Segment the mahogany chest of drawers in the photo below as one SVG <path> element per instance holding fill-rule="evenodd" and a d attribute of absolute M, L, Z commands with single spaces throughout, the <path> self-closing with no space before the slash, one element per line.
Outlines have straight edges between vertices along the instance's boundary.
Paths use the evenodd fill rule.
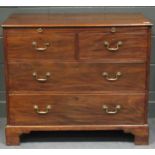
<path fill-rule="evenodd" d="M 7 112 L 6 143 L 9 145 L 16 145 L 20 143 L 20 135 L 24 133 L 28 133 L 32 131 L 71 131 L 122 130 L 126 133 L 130 133 L 134 135 L 135 139 L 135 144 L 148 144 L 148 138 L 147 108 L 148 96 L 149 66 L 151 31 L 151 24 L 149 20 L 145 18 L 140 14 L 13 14 L 3 23 L 4 33 L 5 59 L 7 98 Z"/>

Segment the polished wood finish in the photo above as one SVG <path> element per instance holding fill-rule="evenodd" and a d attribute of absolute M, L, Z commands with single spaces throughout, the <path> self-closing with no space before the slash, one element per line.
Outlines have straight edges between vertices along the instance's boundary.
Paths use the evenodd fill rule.
<path fill-rule="evenodd" d="M 84 32 L 79 34 L 79 39 L 80 59 L 92 59 L 90 60 L 97 59 L 102 59 L 100 60 L 110 59 L 114 60 L 121 59 L 137 59 L 146 60 L 147 52 L 147 37 L 146 33 L 132 34 L 128 32 L 124 33 L 117 33 L 117 32 L 113 34 L 98 33 L 92 32 Z M 117 47 L 117 43 L 121 40 L 122 44 L 117 51 L 109 51 L 104 44 L 105 41 L 108 41 L 109 44 L 109 48 L 115 48 Z"/>
<path fill-rule="evenodd" d="M 62 29 L 46 28 L 42 28 L 43 32 L 39 33 L 37 32 L 38 28 L 12 29 L 12 28 L 7 30 L 8 40 L 8 57 L 9 61 L 21 59 L 39 59 L 43 60 L 47 59 L 54 60 L 74 60 L 75 58 L 77 44 L 75 41 L 76 33 L 78 33 L 79 43 L 79 51 L 77 51 L 80 56 L 76 58 L 80 60 L 82 59 L 87 60 L 91 59 L 91 61 L 98 60 L 105 60 L 109 59 L 113 61 L 118 60 L 122 60 L 126 59 L 131 60 L 135 59 L 140 60 L 146 60 L 147 52 L 147 29 L 143 27 L 137 30 L 137 27 L 133 27 L 123 28 L 118 27 L 114 29 L 116 29 L 116 33 L 112 33 L 111 30 L 113 28 L 107 28 L 89 29 L 91 30 L 78 28 L 70 29 Z M 104 45 L 104 41 L 109 41 L 111 47 L 115 47 L 119 40 L 123 42 L 123 44 L 118 51 L 114 52 L 108 51 Z M 32 47 L 32 42 L 37 42 L 38 47 L 44 47 L 44 43 L 50 43 L 50 46 L 44 51 L 37 51 L 33 45 Z M 137 43 L 141 42 L 141 44 Z M 132 51 L 136 51 L 133 53 Z"/>
<path fill-rule="evenodd" d="M 65 13 L 65 14 L 60 13 L 56 14 L 33 14 L 29 13 L 31 14 L 14 14 L 1 26 L 6 27 L 89 27 L 87 26 L 92 27 L 111 26 L 131 26 L 129 25 L 136 26 L 141 26 L 152 25 L 150 21 L 141 14 L 118 13 L 112 14 L 114 13 L 108 14 L 110 13 L 84 13 L 86 14 L 80 13 L 73 13 L 69 14 Z"/>
<path fill-rule="evenodd" d="M 10 117 L 9 124 L 12 125 L 103 125 L 101 124 L 107 125 L 111 125 L 122 124 L 130 124 L 134 125 L 147 123 L 144 120 L 144 98 L 145 98 L 144 94 L 130 95 L 115 94 L 111 95 L 112 94 L 90 95 L 81 95 L 65 94 L 63 95 L 10 95 L 10 102 L 9 111 Z M 120 105 L 121 107 L 117 114 L 107 114 L 103 108 L 103 104 L 109 107 L 109 111 L 115 111 L 115 106 Z M 48 104 L 52 107 L 47 114 L 38 114 L 34 109 L 34 105 L 37 105 L 39 108 L 39 110 L 45 111 Z"/>
<path fill-rule="evenodd" d="M 34 35 L 45 36 L 51 35 L 53 32 L 58 33 L 67 32 L 74 33 L 92 32 L 101 33 L 105 33 L 110 35 L 111 34 L 120 33 L 118 34 L 124 33 L 128 34 L 129 33 L 134 35 L 135 34 L 146 34 L 148 29 L 147 28 L 146 26 L 129 26 L 129 25 L 124 27 L 120 26 L 109 26 L 102 28 L 104 27 L 95 27 L 97 26 L 91 27 L 68 27 L 70 28 L 62 27 L 61 28 L 49 26 L 47 27 L 15 27 L 3 28 L 7 29 L 7 35 L 16 37 L 20 37 L 21 35 L 26 36 Z M 40 32 L 38 32 L 39 29 L 43 30 Z M 115 32 L 112 31 L 114 28 Z"/>
<path fill-rule="evenodd" d="M 95 130 L 122 130 L 126 133 L 132 133 L 135 137 L 135 144 L 148 144 L 149 130 L 147 120 L 147 108 L 148 96 L 150 49 L 151 35 L 151 24 L 149 20 L 145 18 L 140 14 L 19 14 L 13 14 L 2 26 L 4 27 L 5 59 L 7 95 L 7 115 L 6 138 L 6 144 L 11 145 L 18 145 L 20 142 L 20 135 L 24 133 L 29 133 L 32 131 L 44 131 Z M 117 45 L 120 40 L 122 45 Z M 105 40 L 109 45 L 105 45 Z"/>
<path fill-rule="evenodd" d="M 23 34 L 15 36 L 10 36 L 8 39 L 8 58 L 9 60 L 16 59 L 44 59 L 65 60 L 74 59 L 75 49 L 74 41 L 75 36 L 74 33 L 67 33 L 64 32 L 60 33 L 53 33 L 45 35 L 40 34 L 23 36 Z M 49 46 L 47 46 L 47 49 L 43 50 L 37 50 L 37 48 L 46 48 L 46 43 L 49 43 Z M 33 43 L 36 43 L 36 46 L 33 45 Z"/>
<path fill-rule="evenodd" d="M 9 71 L 9 90 L 12 91 L 32 90 L 37 91 L 66 91 L 70 92 L 75 91 L 79 92 L 90 91 L 113 91 L 130 90 L 145 91 L 145 85 L 144 81 L 146 80 L 146 69 L 144 64 L 127 64 L 123 63 L 119 64 L 101 63 L 48 63 L 32 62 L 30 63 L 10 63 Z M 104 71 L 105 72 L 109 73 L 109 77 L 115 77 L 118 71 L 123 74 L 115 81 L 108 81 L 103 75 Z M 32 74 L 36 72 L 38 76 L 37 78 L 46 78 L 46 73 L 49 72 L 51 73 L 51 76 L 47 78 L 47 82 L 40 82 L 35 79 Z M 20 70 L 20 73 L 15 71 Z"/>
<path fill-rule="evenodd" d="M 148 140 L 149 134 L 149 129 L 147 124 L 143 124 L 145 125 L 63 125 L 45 126 L 19 126 L 7 125 L 6 128 L 6 144 L 9 145 L 19 145 L 20 143 L 20 135 L 24 134 L 23 133 L 27 134 L 31 132 L 32 131 L 86 131 L 109 130 L 122 130 L 126 133 L 130 133 L 134 135 L 135 136 L 134 143 L 137 145 L 148 145 L 149 143 L 149 138 Z"/>

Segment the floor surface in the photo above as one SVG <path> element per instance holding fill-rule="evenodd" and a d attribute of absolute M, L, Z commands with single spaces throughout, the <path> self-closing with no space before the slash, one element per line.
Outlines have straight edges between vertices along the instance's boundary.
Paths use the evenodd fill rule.
<path fill-rule="evenodd" d="M 102 131 L 96 132 L 45 132 L 35 132 L 27 135 L 23 135 L 21 138 L 21 144 L 18 146 L 6 146 L 5 143 L 5 134 L 4 130 L 6 122 L 5 118 L 0 118 L 0 149 L 15 149 L 13 148 L 20 149 L 49 149 L 143 149 L 141 148 L 148 149 L 155 149 L 155 119 L 151 119 L 149 120 L 150 128 L 150 144 L 148 145 L 134 145 L 133 140 L 133 136 L 129 134 L 125 134 L 122 132 L 100 132 Z"/>

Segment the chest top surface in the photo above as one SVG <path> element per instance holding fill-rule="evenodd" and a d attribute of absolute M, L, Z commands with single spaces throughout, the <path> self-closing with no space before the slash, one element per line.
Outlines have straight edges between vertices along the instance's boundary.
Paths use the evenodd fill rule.
<path fill-rule="evenodd" d="M 68 14 L 70 13 L 46 14 L 48 13 L 41 14 L 37 13 L 33 14 L 28 13 L 30 14 L 12 14 L 2 25 L 2 27 L 92 27 L 111 26 L 150 26 L 152 25 L 150 21 L 141 14 L 129 13 L 103 13 L 72 13 Z"/>

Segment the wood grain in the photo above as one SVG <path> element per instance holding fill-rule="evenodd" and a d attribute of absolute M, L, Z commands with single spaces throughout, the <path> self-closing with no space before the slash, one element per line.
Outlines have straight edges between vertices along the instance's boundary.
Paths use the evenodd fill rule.
<path fill-rule="evenodd" d="M 105 124 L 103 125 L 116 124 L 145 124 L 144 119 L 144 95 L 106 95 L 75 95 L 70 94 L 66 95 L 12 95 L 9 97 L 10 101 L 10 110 L 9 108 L 10 119 L 9 124 L 14 125 L 94 125 Z M 51 104 L 51 109 L 48 114 L 42 115 L 37 114 L 34 109 L 34 105 L 38 105 L 39 110 L 46 111 L 46 106 Z M 102 107 L 103 105 L 107 105 L 110 111 L 115 111 L 115 107 L 120 104 L 121 108 L 116 114 L 107 114 Z"/>
<path fill-rule="evenodd" d="M 147 50 L 147 35 L 145 34 L 132 34 L 128 33 L 126 34 L 122 33 L 120 34 L 116 32 L 117 33 L 111 34 L 100 33 L 88 32 L 82 32 L 84 33 L 79 33 L 79 41 L 80 59 L 88 59 L 92 60 L 97 59 L 102 60 L 111 59 L 115 61 L 121 59 L 137 59 L 146 60 Z M 116 48 L 119 41 L 123 42 L 122 43 L 122 44 L 117 51 L 109 51 L 105 45 L 104 44 L 104 43 L 106 40 L 109 44 L 109 48 Z"/>
<path fill-rule="evenodd" d="M 85 27 L 90 26 L 88 27 L 112 26 L 150 26 L 152 25 L 150 21 L 141 14 L 121 13 L 95 13 L 73 13 L 69 14 L 65 13 L 51 14 L 38 14 L 40 13 L 34 14 L 30 14 L 32 13 L 27 14 L 23 14 L 19 13 L 21 14 L 13 14 L 7 21 L 2 24 L 3 27 L 51 27 Z"/>
<path fill-rule="evenodd" d="M 125 132 L 126 133 L 130 133 L 134 135 L 135 136 L 134 143 L 138 145 L 148 145 L 149 143 L 149 138 L 148 140 L 149 134 L 149 129 L 147 124 L 143 124 L 145 125 L 66 125 L 68 126 L 64 125 L 44 126 L 24 126 L 17 126 L 7 125 L 6 128 L 6 144 L 9 145 L 19 145 L 20 143 L 20 135 L 25 134 L 23 133 L 27 134 L 31 132 L 32 131 L 90 131 L 103 130 L 101 131 L 108 130 L 121 130 Z"/>
<path fill-rule="evenodd" d="M 86 130 L 84 131 L 107 130 L 122 130 L 126 133 L 132 133 L 135 137 L 134 144 L 148 144 L 149 140 L 149 130 L 147 120 L 148 92 L 149 76 L 150 49 L 151 39 L 151 22 L 141 14 L 117 14 L 95 13 L 77 14 L 14 14 L 7 19 L 3 24 L 4 30 L 5 64 L 7 99 L 7 115 L 6 138 L 6 144 L 11 145 L 16 145 L 20 144 L 20 135 L 34 131 L 68 131 L 72 130 L 77 131 Z M 109 52 L 104 45 L 104 41 L 108 41 L 111 48 L 116 47 L 117 41 L 122 41 L 123 45 L 119 47 L 118 51 L 114 53 Z M 38 52 L 32 44 L 33 40 L 37 42 L 37 47 L 43 47 L 44 42 L 50 42 L 50 46 L 43 52 Z M 34 109 L 34 105 L 38 106 L 40 110 L 45 111 L 47 105 L 52 105 L 47 115 L 38 115 Z M 123 74 L 115 81 L 109 81 L 103 76 L 103 72 L 107 72 L 113 79 L 118 71 Z M 32 74 L 35 72 L 37 73 L 37 78 L 45 78 L 45 73 L 50 72 L 51 76 L 47 78 L 47 82 L 43 83 L 38 82 Z M 107 114 L 102 105 L 107 105 L 109 111 L 115 111 L 116 106 L 120 105 L 121 109 L 114 115 Z M 38 28 L 43 31 L 38 32 Z"/>
<path fill-rule="evenodd" d="M 9 63 L 9 91 L 22 91 L 27 90 L 32 91 L 30 90 L 37 91 L 66 91 L 70 92 L 75 91 L 79 92 L 92 91 L 123 91 L 127 90 L 134 91 L 145 91 L 145 83 L 144 83 L 146 76 L 146 71 L 145 64 L 128 64 L 122 63 L 118 64 L 100 63 L 53 63 L 35 62 L 30 63 Z M 107 72 L 109 75 L 109 77 L 115 77 L 117 72 L 121 72 L 122 76 L 119 77 L 117 81 L 109 81 L 103 76 L 103 72 Z M 45 76 L 47 72 L 51 72 L 51 76 L 47 78 L 47 81 L 43 83 L 37 81 L 32 75 L 35 71 L 38 75 L 37 79 L 38 78 L 46 78 Z"/>
<path fill-rule="evenodd" d="M 42 30 L 44 31 L 38 34 L 37 29 L 29 28 L 21 28 L 23 29 L 12 28 L 7 30 L 7 34 L 8 56 L 8 61 L 26 59 L 57 60 L 63 60 L 65 61 L 77 59 L 92 60 L 92 61 L 99 60 L 106 61 L 106 59 L 110 59 L 111 61 L 116 60 L 126 60 L 126 61 L 135 59 L 136 60 L 146 60 L 147 41 L 147 30 L 144 26 L 138 30 L 137 28 L 133 27 L 116 28 L 116 32 L 114 33 L 111 32 L 111 27 L 102 29 L 100 28 L 92 29 L 83 29 L 79 28 L 75 29 L 68 29 L 60 28 L 62 29 L 46 28 Z M 104 41 L 108 41 L 111 47 L 115 47 L 118 41 L 122 41 L 124 43 L 117 52 L 109 52 L 104 45 Z M 37 42 L 37 47 L 45 47 L 43 43 L 50 43 L 50 46 L 44 51 L 38 52 L 32 44 L 33 41 Z M 78 34 L 78 40 L 74 38 Z M 81 55 L 77 57 L 74 55 Z M 78 46 L 80 48 L 77 50 Z M 141 42 L 141 44 L 137 43 Z"/>
<path fill-rule="evenodd" d="M 75 47 L 74 43 L 75 37 L 74 33 L 67 33 L 64 32 L 60 33 L 52 33 L 47 35 L 37 34 L 33 35 L 31 34 L 23 37 L 22 33 L 20 36 L 9 36 L 7 40 L 8 48 L 8 60 L 17 59 L 32 59 L 32 60 L 36 59 L 40 59 L 45 60 L 43 59 L 52 60 L 52 59 L 59 60 L 67 60 L 74 59 L 75 51 Z M 47 47 L 47 50 L 41 51 L 39 51 L 35 48 L 45 48 L 46 46 L 43 44 L 48 43 L 50 44 Z M 38 43 L 36 47 L 31 44 L 34 42 Z"/>
<path fill-rule="evenodd" d="M 120 26 L 115 26 L 99 27 L 95 27 L 95 24 L 94 27 L 61 27 L 62 28 L 56 27 L 22 27 L 8 27 L 4 28 L 7 30 L 7 36 L 11 36 L 18 37 L 22 35 L 24 36 L 37 35 L 44 35 L 48 36 L 49 34 L 56 33 L 62 33 L 66 32 L 67 33 L 71 33 L 88 32 L 105 33 L 110 35 L 111 34 L 115 34 L 111 31 L 114 27 L 115 31 L 115 33 L 120 34 L 129 34 L 127 33 L 134 34 L 146 34 L 148 29 L 146 26 L 142 26 L 138 27 L 134 26 L 124 26 L 126 27 Z M 38 29 L 42 28 L 42 32 L 38 32 Z"/>

